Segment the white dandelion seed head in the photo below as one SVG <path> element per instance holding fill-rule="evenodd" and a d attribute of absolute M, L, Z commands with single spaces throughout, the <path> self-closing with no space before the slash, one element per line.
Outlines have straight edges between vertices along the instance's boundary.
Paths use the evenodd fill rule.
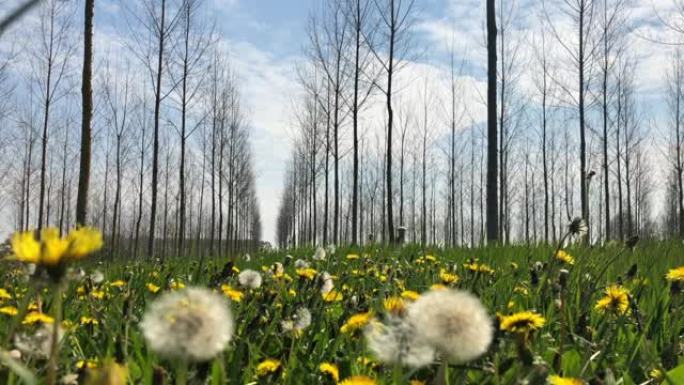
<path fill-rule="evenodd" d="M 53 339 L 53 325 L 49 324 L 44 324 L 34 333 L 29 335 L 25 334 L 16 335 L 14 339 L 14 343 L 17 350 L 25 355 L 40 358 L 48 358 L 50 353 Z M 57 344 L 61 343 L 64 334 L 64 330 L 61 326 L 58 328 L 57 339 Z"/>
<path fill-rule="evenodd" d="M 297 269 L 302 269 L 309 268 L 309 263 L 301 259 L 297 259 L 294 263 L 294 267 Z"/>
<path fill-rule="evenodd" d="M 104 281 L 104 276 L 102 272 L 98 270 L 95 270 L 90 276 L 91 281 L 96 284 L 98 284 Z"/>
<path fill-rule="evenodd" d="M 457 290 L 436 290 L 422 295 L 414 302 L 408 306 L 406 318 L 410 324 L 415 325 L 418 338 L 423 340 L 452 363 L 464 363 L 477 358 L 486 352 L 493 338 L 493 327 L 491 318 L 479 299 L 468 292 Z"/>
<path fill-rule="evenodd" d="M 284 273 L 285 272 L 283 264 L 279 262 L 275 262 L 273 266 L 273 271 L 274 273 L 279 275 Z"/>
<path fill-rule="evenodd" d="M 321 282 L 322 282 L 320 290 L 322 294 L 326 294 L 330 292 L 334 289 L 334 283 L 331 275 L 327 272 L 323 272 L 320 277 Z"/>
<path fill-rule="evenodd" d="M 413 368 L 419 368 L 429 365 L 434 361 L 435 353 L 434 349 L 417 335 L 414 326 L 406 320 L 396 317 L 390 317 L 386 325 L 377 321 L 371 322 L 365 329 L 365 335 L 368 347 L 379 361 L 388 364 L 397 364 Z"/>
<path fill-rule="evenodd" d="M 310 311 L 304 307 L 299 307 L 296 311 L 292 318 L 287 320 L 281 321 L 281 327 L 284 332 L 301 331 L 309 327 L 311 323 L 311 319 L 312 317 Z"/>
<path fill-rule="evenodd" d="M 251 257 L 250 254 L 246 253 L 243 258 L 246 262 L 250 262 L 251 261 Z"/>
<path fill-rule="evenodd" d="M 358 296 L 356 295 L 352 295 L 350 298 L 350 302 L 353 308 L 354 307 L 358 306 Z"/>
<path fill-rule="evenodd" d="M 148 347 L 160 355 L 167 358 L 198 362 L 210 360 L 224 350 L 231 339 L 234 325 L 228 302 L 226 298 L 207 289 L 194 287 L 166 293 L 153 302 L 146 312 L 140 325 Z"/>
<path fill-rule="evenodd" d="M 238 277 L 238 281 L 241 286 L 250 289 L 257 289 L 261 286 L 262 282 L 262 277 L 260 273 L 256 271 L 249 269 L 245 269 L 239 273 Z"/>
<path fill-rule="evenodd" d="M 320 247 L 318 247 L 315 252 L 313 258 L 314 260 L 318 260 L 321 261 L 326 259 L 326 252 L 324 248 Z"/>
<path fill-rule="evenodd" d="M 329 244 L 326 249 L 327 249 L 327 253 L 331 255 L 334 255 L 336 251 L 336 246 L 333 244 Z"/>

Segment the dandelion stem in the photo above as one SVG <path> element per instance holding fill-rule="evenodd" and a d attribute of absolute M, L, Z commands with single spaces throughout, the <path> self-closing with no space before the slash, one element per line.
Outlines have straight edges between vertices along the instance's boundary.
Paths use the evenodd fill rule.
<path fill-rule="evenodd" d="M 47 372 L 47 378 L 46 385 L 55 385 L 57 376 L 59 352 L 59 330 L 62 320 L 63 310 L 62 308 L 63 300 L 62 296 L 63 292 L 63 285 L 60 280 L 56 285 L 55 295 L 52 307 L 53 318 L 54 320 L 53 324 L 49 358 Z"/>
<path fill-rule="evenodd" d="M 188 372 L 188 365 L 186 361 L 181 360 L 179 361 L 178 361 L 176 365 L 176 369 L 175 384 L 178 385 L 185 385 L 187 384 Z"/>

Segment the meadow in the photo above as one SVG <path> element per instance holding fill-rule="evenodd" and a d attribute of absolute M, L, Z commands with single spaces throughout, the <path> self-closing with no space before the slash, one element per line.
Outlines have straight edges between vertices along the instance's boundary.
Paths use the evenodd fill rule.
<path fill-rule="evenodd" d="M 0 383 L 9 385 L 49 383 L 111 385 L 136 384 L 504 384 L 684 384 L 684 315 L 684 246 L 680 243 L 641 243 L 631 248 L 617 242 L 597 248 L 573 244 L 559 251 L 549 246 L 515 246 L 468 249 L 422 249 L 417 246 L 279 250 L 231 258 L 146 260 L 106 259 L 95 254 L 33 266 L 20 262 L 14 241 L 15 255 L 2 260 L 0 292 Z M 425 303 L 417 315 L 411 312 L 427 296 L 446 305 Z M 402 323 L 411 317 L 421 322 Z"/>

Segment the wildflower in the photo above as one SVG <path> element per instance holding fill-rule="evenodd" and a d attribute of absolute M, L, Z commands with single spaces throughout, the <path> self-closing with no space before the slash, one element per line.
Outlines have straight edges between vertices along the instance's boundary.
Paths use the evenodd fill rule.
<path fill-rule="evenodd" d="M 311 268 L 302 268 L 300 269 L 296 269 L 296 274 L 300 277 L 304 278 L 308 280 L 313 280 L 318 272 L 315 269 Z"/>
<path fill-rule="evenodd" d="M 95 299 L 104 299 L 105 297 L 105 292 L 101 290 L 95 289 L 91 291 L 90 296 Z"/>
<path fill-rule="evenodd" d="M 148 283 L 147 282 L 146 287 L 151 293 L 156 294 L 160 289 L 160 287 L 152 283 Z"/>
<path fill-rule="evenodd" d="M 153 302 L 146 312 L 140 325 L 147 343 L 150 349 L 167 358 L 178 359 L 185 361 L 205 361 L 213 358 L 225 349 L 232 336 L 233 330 L 233 321 L 228 302 L 222 297 L 204 288 L 189 288 L 165 294 Z"/>
<path fill-rule="evenodd" d="M 575 261 L 574 257 L 565 251 L 566 250 L 559 249 L 555 254 L 555 258 L 559 261 L 570 265 L 574 265 Z"/>
<path fill-rule="evenodd" d="M 318 247 L 315 252 L 313 258 L 314 260 L 318 260 L 321 261 L 326 259 L 326 252 L 324 248 L 320 247 Z"/>
<path fill-rule="evenodd" d="M 563 377 L 556 375 L 551 375 L 548 379 L 550 385 L 583 385 L 584 381 L 580 379 L 567 377 Z"/>
<path fill-rule="evenodd" d="M 463 265 L 465 269 L 470 271 L 473 272 L 478 273 L 494 274 L 495 271 L 489 266 L 485 264 L 480 264 L 476 262 L 470 262 L 472 263 L 467 263 Z"/>
<path fill-rule="evenodd" d="M 666 275 L 666 279 L 671 282 L 684 282 L 684 266 L 679 267 L 674 269 L 670 269 Z"/>
<path fill-rule="evenodd" d="M 24 354 L 40 358 L 47 358 L 51 350 L 53 339 L 53 327 L 44 323 L 36 332 L 30 335 L 22 334 L 15 336 L 14 340 L 14 344 L 19 351 Z M 62 328 L 58 326 L 57 335 L 57 344 L 61 342 L 64 332 Z"/>
<path fill-rule="evenodd" d="M 365 312 L 363 313 L 358 313 L 353 315 L 344 323 L 340 329 L 341 333 L 351 333 L 364 327 L 370 322 L 373 316 L 371 312 Z"/>
<path fill-rule="evenodd" d="M 220 287 L 223 293 L 223 294 L 235 302 L 241 302 L 244 296 L 244 293 L 238 290 L 233 289 L 231 286 L 225 284 Z"/>
<path fill-rule="evenodd" d="M 305 269 L 309 268 L 309 264 L 305 261 L 301 259 L 297 259 L 296 261 L 295 259 L 294 265 L 295 269 L 299 270 L 300 269 Z"/>
<path fill-rule="evenodd" d="M 126 285 L 126 282 L 122 280 L 116 280 L 108 284 L 111 286 L 109 287 L 114 287 L 118 288 L 122 287 Z"/>
<path fill-rule="evenodd" d="M 424 341 L 446 357 L 450 362 L 459 363 L 470 361 L 482 355 L 487 349 L 493 338 L 493 329 L 491 320 L 486 310 L 478 298 L 464 291 L 449 289 L 448 290 L 432 291 L 423 295 L 408 307 L 407 318 L 416 328 L 417 337 Z"/>
<path fill-rule="evenodd" d="M 262 283 L 262 279 L 261 274 L 253 270 L 247 269 L 241 272 L 238 276 L 238 281 L 240 285 L 246 288 L 253 289 L 258 289 Z"/>
<path fill-rule="evenodd" d="M 83 325 L 98 325 L 99 323 L 100 322 L 96 319 L 92 317 L 86 316 L 81 316 L 80 319 L 80 324 Z"/>
<path fill-rule="evenodd" d="M 102 240 L 101 233 L 97 230 L 85 227 L 82 227 L 71 231 L 65 238 L 60 237 L 57 229 L 53 228 L 49 228 L 41 230 L 41 241 L 35 239 L 34 231 L 18 232 L 12 236 L 11 243 L 12 250 L 16 259 L 25 263 L 42 264 L 48 266 L 53 267 L 63 262 L 67 262 L 80 259 L 102 247 Z"/>
<path fill-rule="evenodd" d="M 526 333 L 533 330 L 536 330 L 544 326 L 546 321 L 543 316 L 535 312 L 529 311 L 524 311 L 501 317 L 500 324 L 500 328 L 501 330 L 513 333 Z"/>
<path fill-rule="evenodd" d="M 339 382 L 339 370 L 337 366 L 335 364 L 327 362 L 326 362 L 319 364 L 319 370 L 322 374 L 327 375 L 328 375 L 332 378 L 335 383 Z"/>
<path fill-rule="evenodd" d="M 440 272 L 439 276 L 442 283 L 446 284 L 450 284 L 458 282 L 459 278 L 459 276 L 455 274 L 450 273 L 444 269 L 443 268 Z"/>
<path fill-rule="evenodd" d="M 391 314 L 398 316 L 404 314 L 406 309 L 406 304 L 401 297 L 388 297 L 383 302 L 384 309 Z"/>
<path fill-rule="evenodd" d="M 427 255 L 423 257 L 425 258 L 424 259 L 431 262 L 436 262 L 437 260 L 437 258 L 435 256 L 431 255 Z"/>
<path fill-rule="evenodd" d="M 36 311 L 30 311 L 24 318 L 21 324 L 28 325 L 32 325 L 37 323 L 50 324 L 54 323 L 54 319 L 50 316 L 46 314 Z"/>
<path fill-rule="evenodd" d="M 97 270 L 95 270 L 89 277 L 92 282 L 96 284 L 98 284 L 104 281 L 104 275 L 101 271 Z"/>
<path fill-rule="evenodd" d="M 583 236 L 587 234 L 588 232 L 588 227 L 586 223 L 582 218 L 577 217 L 572 220 L 572 221 L 569 226 L 569 233 L 575 236 Z"/>
<path fill-rule="evenodd" d="M 88 370 L 86 378 L 85 385 L 126 385 L 127 383 L 128 372 L 125 366 L 112 362 L 108 362 L 100 368 Z"/>
<path fill-rule="evenodd" d="M 405 319 L 398 317 L 390 316 L 387 320 L 387 324 L 377 322 L 372 322 L 365 328 L 365 335 L 369 350 L 371 350 L 379 361 L 389 364 L 397 364 L 414 368 L 419 368 L 430 364 L 434 361 L 435 351 L 416 331 L 414 324 Z"/>
<path fill-rule="evenodd" d="M 18 314 L 18 310 L 16 307 L 12 306 L 2 306 L 4 307 L 0 307 L 0 314 L 5 314 L 10 316 L 14 316 Z"/>
<path fill-rule="evenodd" d="M 441 284 L 433 284 L 432 286 L 431 284 L 430 291 L 448 290 L 446 289 L 448 289 L 445 285 Z"/>
<path fill-rule="evenodd" d="M 376 381 L 373 379 L 369 377 L 365 376 L 354 376 L 347 378 L 340 382 L 339 381 L 339 385 L 375 385 Z"/>
<path fill-rule="evenodd" d="M 170 289 L 175 290 L 183 289 L 187 286 L 181 281 L 177 281 L 172 279 L 170 282 L 169 287 Z"/>
<path fill-rule="evenodd" d="M 401 298 L 412 301 L 414 301 L 419 298 L 420 294 L 414 291 L 406 290 L 405 290 L 400 294 Z"/>
<path fill-rule="evenodd" d="M 0 300 L 11 299 L 12 299 L 12 297 L 5 288 L 0 288 Z"/>
<path fill-rule="evenodd" d="M 323 274 L 322 272 L 321 279 L 322 283 L 320 291 L 324 294 L 328 293 L 333 290 L 334 286 L 333 278 L 332 277 L 328 272 L 324 272 Z"/>
<path fill-rule="evenodd" d="M 359 254 L 353 253 L 349 253 L 351 254 L 347 254 L 346 259 L 349 260 L 358 260 L 360 258 Z"/>
<path fill-rule="evenodd" d="M 657 381 L 661 381 L 664 379 L 664 375 L 662 371 L 661 370 L 657 368 L 653 368 L 649 373 L 649 377 Z"/>
<path fill-rule="evenodd" d="M 336 246 L 333 244 L 331 244 L 327 246 L 326 250 L 328 254 L 333 255 L 335 254 L 336 250 Z"/>
<path fill-rule="evenodd" d="M 281 362 L 276 359 L 268 358 L 258 364 L 256 370 L 256 375 L 259 377 L 263 377 L 277 372 L 281 367 Z"/>
<path fill-rule="evenodd" d="M 88 369 L 96 369 L 98 366 L 98 361 L 95 359 L 88 359 L 86 360 L 80 360 L 76 362 L 75 366 L 79 369 L 87 368 Z"/>
<path fill-rule="evenodd" d="M 322 297 L 325 302 L 337 302 L 342 301 L 343 297 L 342 293 L 334 289 L 326 293 L 322 293 Z"/>
<path fill-rule="evenodd" d="M 296 336 L 301 335 L 304 329 L 308 328 L 311 323 L 311 315 L 310 311 L 306 308 L 303 307 L 298 309 L 290 320 L 286 320 L 281 322 L 281 326 L 284 332 L 293 332 Z"/>
<path fill-rule="evenodd" d="M 629 308 L 629 291 L 625 288 L 618 285 L 610 285 L 605 290 L 605 296 L 597 301 L 594 309 L 604 312 L 609 312 L 615 314 L 625 314 Z"/>

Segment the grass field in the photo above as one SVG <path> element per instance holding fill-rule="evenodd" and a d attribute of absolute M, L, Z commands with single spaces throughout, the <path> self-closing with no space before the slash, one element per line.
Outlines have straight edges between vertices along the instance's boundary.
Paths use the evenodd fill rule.
<path fill-rule="evenodd" d="M 671 270 L 684 265 L 684 246 L 678 243 L 643 243 L 632 249 L 616 244 L 601 248 L 570 247 L 558 255 L 552 247 L 492 247 L 480 249 L 422 250 L 418 247 L 341 249 L 325 253 L 308 249 L 270 252 L 230 261 L 226 258 L 198 260 L 172 259 L 161 265 L 152 261 L 99 261 L 97 255 L 71 264 L 63 276 L 49 278 L 29 273 L 25 264 L 7 261 L 1 265 L 0 302 L 1 384 L 63 383 L 118 384 L 374 384 L 633 384 L 654 383 L 684 384 L 684 292 L 684 272 Z M 445 330 L 444 341 L 461 345 L 430 349 L 428 362 L 414 363 L 393 349 L 413 349 L 414 336 L 441 330 L 446 320 L 428 319 L 402 333 L 388 334 L 428 292 L 456 293 L 448 288 L 465 290 L 480 298 L 488 314 L 488 322 L 469 325 L 468 305 L 450 307 L 452 322 L 463 322 Z M 229 302 L 231 324 L 207 309 L 214 321 L 198 316 L 179 329 L 167 329 L 155 324 L 150 304 L 172 291 L 181 296 L 190 288 L 200 286 L 213 291 Z M 458 328 L 486 328 L 490 322 L 494 338 L 479 358 L 463 360 L 449 358 L 474 348 Z M 52 346 L 55 322 L 60 324 L 61 345 Z M 156 314 L 158 322 L 179 322 L 175 315 Z M 202 329 L 203 336 L 184 333 L 183 327 Z M 379 339 L 373 344 L 373 331 L 384 330 Z M 149 341 L 149 328 L 157 333 L 154 341 Z M 190 307 L 202 305 L 187 296 Z M 400 342 L 387 337 L 405 336 Z M 147 322 L 145 334 L 139 323 Z"/>

